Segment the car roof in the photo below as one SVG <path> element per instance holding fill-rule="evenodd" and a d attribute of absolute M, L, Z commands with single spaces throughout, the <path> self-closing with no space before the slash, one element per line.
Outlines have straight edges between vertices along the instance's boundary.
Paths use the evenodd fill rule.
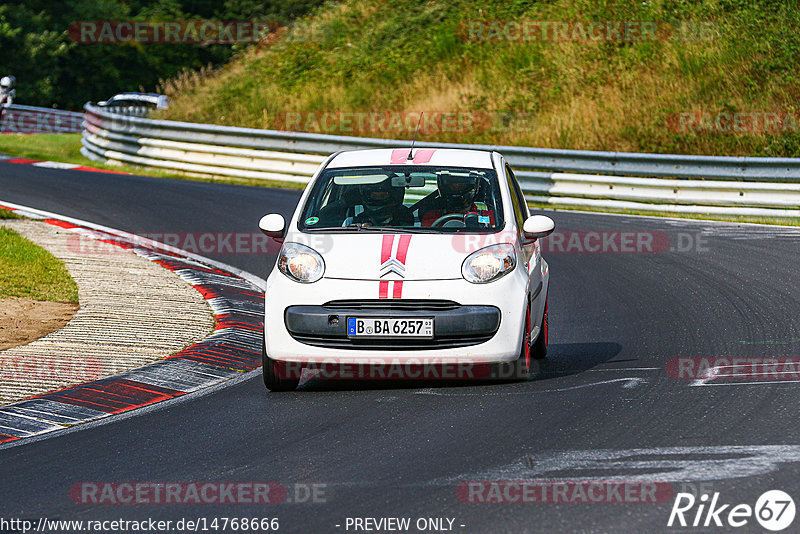
<path fill-rule="evenodd" d="M 328 168 L 358 167 L 364 166 L 397 164 L 463 167 L 487 169 L 493 169 L 492 152 L 486 151 L 459 149 L 413 148 L 414 160 L 407 160 L 409 147 L 401 148 L 376 149 L 345 151 L 338 154 L 329 162 Z"/>
<path fill-rule="evenodd" d="M 100 107 L 131 105 L 151 105 L 161 109 L 166 109 L 168 106 L 168 97 L 164 95 L 160 95 L 155 93 L 145 93 L 129 92 L 117 94 L 105 101 L 97 102 Z"/>

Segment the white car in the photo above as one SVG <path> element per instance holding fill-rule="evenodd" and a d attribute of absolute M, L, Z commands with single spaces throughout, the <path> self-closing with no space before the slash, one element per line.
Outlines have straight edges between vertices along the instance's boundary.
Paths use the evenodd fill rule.
<path fill-rule="evenodd" d="M 263 374 L 266 387 L 276 392 L 296 389 L 303 369 L 315 368 L 324 375 L 335 366 L 339 377 L 364 376 L 364 369 L 383 369 L 370 377 L 399 378 L 447 378 L 454 376 L 420 371 L 420 367 L 453 365 L 469 374 L 477 366 L 518 370 L 523 377 L 531 371 L 532 359 L 544 358 L 547 348 L 547 299 L 550 275 L 538 240 L 554 231 L 554 221 L 542 215 L 531 216 L 513 171 L 498 152 L 472 150 L 395 148 L 338 152 L 322 163 L 304 192 L 288 225 L 280 214 L 265 215 L 258 224 L 263 233 L 283 244 L 275 267 L 268 279 L 265 295 Z"/>

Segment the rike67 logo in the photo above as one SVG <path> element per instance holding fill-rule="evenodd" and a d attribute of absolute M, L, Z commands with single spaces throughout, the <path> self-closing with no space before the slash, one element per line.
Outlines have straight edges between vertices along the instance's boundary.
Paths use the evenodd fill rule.
<path fill-rule="evenodd" d="M 754 507 L 744 503 L 736 504 L 725 504 L 720 501 L 720 493 L 716 492 L 710 497 L 706 492 L 697 498 L 691 493 L 678 493 L 674 502 L 667 525 L 669 527 L 714 527 L 738 528 L 748 525 L 754 518 L 763 529 L 771 531 L 781 531 L 789 527 L 793 523 L 796 511 L 794 502 L 791 496 L 780 490 L 771 490 L 762 494 L 757 500 Z"/>

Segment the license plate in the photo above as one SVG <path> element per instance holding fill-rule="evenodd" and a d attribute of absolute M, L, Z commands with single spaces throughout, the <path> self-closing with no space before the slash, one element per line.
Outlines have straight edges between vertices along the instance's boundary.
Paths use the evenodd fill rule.
<path fill-rule="evenodd" d="M 348 317 L 348 337 L 380 337 L 387 338 L 402 337 L 425 338 L 433 338 L 433 318 L 362 318 Z"/>

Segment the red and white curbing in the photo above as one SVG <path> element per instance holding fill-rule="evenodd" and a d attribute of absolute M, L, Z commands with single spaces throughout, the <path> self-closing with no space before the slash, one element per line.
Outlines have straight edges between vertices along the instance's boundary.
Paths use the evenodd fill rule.
<path fill-rule="evenodd" d="M 75 425 L 108 417 L 171 399 L 224 382 L 260 367 L 263 329 L 263 290 L 265 283 L 262 279 L 233 267 L 121 231 L 0 200 L 0 209 L 7 209 L 28 217 L 35 218 L 85 236 L 128 249 L 174 272 L 200 292 L 212 308 L 216 324 L 214 334 L 166 359 L 121 374 L 47 393 L 0 408 L 0 444 L 11 444 L 21 439 L 65 429 Z"/>
<path fill-rule="evenodd" d="M 16 157 L 5 155 L 0 155 L 0 162 L 31 165 L 37 167 L 58 169 L 65 170 L 77 170 L 81 171 L 128 175 L 131 173 L 96 168 L 82 165 L 59 162 L 38 160 Z"/>

